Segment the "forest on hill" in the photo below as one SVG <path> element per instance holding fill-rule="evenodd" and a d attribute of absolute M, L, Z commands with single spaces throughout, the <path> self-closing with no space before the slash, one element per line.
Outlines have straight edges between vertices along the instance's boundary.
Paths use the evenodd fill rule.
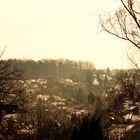
<path fill-rule="evenodd" d="M 11 59 L 9 60 L 0 60 L 0 76 L 1 97 L 0 95 L 2 109 L 1 107 L 1 130 L 0 136 L 4 139 L 34 139 L 65 140 L 72 140 L 84 137 L 89 139 L 94 137 L 98 139 L 104 139 L 111 138 L 124 137 L 125 131 L 131 125 L 136 123 L 139 119 L 139 73 L 137 69 L 122 70 L 98 69 L 95 68 L 94 64 L 87 62 L 58 59 L 60 60 L 42 60 L 38 61 L 30 60 L 21 60 Z M 7 108 L 3 108 L 8 105 L 18 105 L 17 109 L 10 110 Z M 93 133 L 94 130 L 98 135 Z"/>
<path fill-rule="evenodd" d="M 32 60 L 20 60 L 12 59 L 10 60 L 13 65 L 15 65 L 24 71 L 24 75 L 25 79 L 37 79 L 41 78 L 44 79 L 59 78 L 57 79 L 64 78 L 72 78 L 72 80 L 73 80 L 77 78 L 83 77 L 83 76 L 87 70 L 89 70 L 93 71 L 95 68 L 94 64 L 90 62 L 74 61 L 66 59 L 55 59 L 57 60 L 51 59 L 45 59 L 36 61 Z"/>

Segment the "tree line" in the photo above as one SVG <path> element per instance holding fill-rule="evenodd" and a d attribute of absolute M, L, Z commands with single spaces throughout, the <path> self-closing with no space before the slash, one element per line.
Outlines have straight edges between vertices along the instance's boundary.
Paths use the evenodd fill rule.
<path fill-rule="evenodd" d="M 84 75 L 85 71 L 88 70 L 94 70 L 95 68 L 94 64 L 90 62 L 76 61 L 65 59 L 56 59 L 58 60 L 50 59 L 45 59 L 36 61 L 32 60 L 24 60 L 12 59 L 7 61 L 11 61 L 11 63 L 24 71 L 24 78 L 27 79 L 37 79 L 41 78 L 45 79 L 58 78 L 69 78 L 73 80 L 76 80 L 76 78 L 81 77 Z"/>

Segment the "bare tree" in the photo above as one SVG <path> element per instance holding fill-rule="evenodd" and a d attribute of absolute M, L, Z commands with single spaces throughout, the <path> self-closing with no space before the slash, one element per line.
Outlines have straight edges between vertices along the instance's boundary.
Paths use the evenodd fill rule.
<path fill-rule="evenodd" d="M 128 125 L 132 124 L 136 124 L 140 122 L 140 119 L 136 120 L 133 120 L 133 116 L 136 112 L 135 111 L 137 107 L 139 110 L 140 95 L 139 90 L 140 89 L 139 84 L 139 79 L 140 69 L 138 63 L 139 61 L 134 59 L 134 57 L 130 57 L 128 54 L 128 58 L 133 65 L 136 69 L 126 71 L 121 74 L 118 75 L 120 75 L 116 80 L 117 82 L 115 86 L 109 88 L 108 104 L 107 115 L 112 116 L 117 119 L 117 123 L 122 124 Z M 139 55 L 140 53 L 140 5 L 140 1 L 138 0 L 118 0 L 120 3 L 120 7 L 115 11 L 114 11 L 112 15 L 105 16 L 101 16 L 99 17 L 99 21 L 103 31 L 104 31 L 122 40 L 129 42 L 137 51 L 134 55 Z M 133 107 L 136 107 L 134 110 L 129 110 Z M 126 119 L 127 114 L 132 114 L 127 118 Z M 130 106 L 126 107 L 125 104 Z M 111 124 L 113 123 L 112 121 Z"/>
<path fill-rule="evenodd" d="M 118 74 L 116 80 L 117 78 L 116 84 L 115 86 L 108 88 L 107 92 L 108 94 L 108 111 L 116 117 L 120 119 L 120 123 L 125 124 L 134 124 L 138 122 L 140 121 L 133 121 L 132 118 L 133 114 L 135 114 L 135 112 L 133 112 L 133 108 L 139 107 L 138 103 L 140 99 L 140 94 L 139 92 L 140 88 L 139 83 L 139 79 L 136 77 L 139 76 L 137 72 L 133 70 L 128 70 L 126 71 L 122 71 L 119 73 Z M 124 118 L 124 116 L 127 114 L 132 114 L 127 117 L 129 118 Z"/>
<path fill-rule="evenodd" d="M 20 93 L 22 93 L 22 89 L 20 85 L 19 87 L 19 80 L 23 80 L 23 71 L 19 69 L 14 65 L 14 63 L 13 65 L 11 60 L 0 60 L 0 101 L 3 102 L 13 102 L 17 96 L 16 95 Z"/>
<path fill-rule="evenodd" d="M 116 10 L 113 14 L 107 17 L 100 17 L 100 23 L 102 27 L 102 31 L 103 30 L 121 39 L 129 42 L 138 49 L 140 49 L 140 1 L 138 0 L 120 0 L 120 4 L 121 4 L 120 8 Z"/>

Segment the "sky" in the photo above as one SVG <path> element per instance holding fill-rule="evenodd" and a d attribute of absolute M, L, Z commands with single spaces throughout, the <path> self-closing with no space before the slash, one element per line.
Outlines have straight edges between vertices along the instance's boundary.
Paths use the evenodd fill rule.
<path fill-rule="evenodd" d="M 76 60 L 90 61 L 94 63 L 96 68 L 127 68 L 129 64 L 125 54 L 128 48 L 125 42 L 122 41 L 104 32 L 100 32 L 98 16 L 97 15 L 112 11 L 119 5 L 113 0 L 53 0 L 0 0 L 0 47 L 1 51 L 6 45 L 6 49 L 3 57 L 6 59 L 9 58 L 32 59 L 37 60 L 47 58 L 55 59 L 60 58 L 65 58 L 69 59 Z"/>

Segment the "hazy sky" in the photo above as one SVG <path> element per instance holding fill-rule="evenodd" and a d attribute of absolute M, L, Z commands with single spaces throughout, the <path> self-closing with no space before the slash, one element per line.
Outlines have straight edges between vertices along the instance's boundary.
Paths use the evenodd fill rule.
<path fill-rule="evenodd" d="M 103 13 L 108 10 L 112 10 L 116 7 L 116 3 L 111 0 L 47 0 L 0 0 L 0 45 L 2 49 L 6 44 L 7 46 L 6 51 L 3 58 L 25 58 L 38 60 L 44 58 L 67 58 L 77 60 L 86 60 L 91 61 L 95 64 L 96 68 L 104 68 L 108 67 L 115 68 L 126 67 L 128 63 L 125 57 L 125 43 L 106 33 L 99 33 L 98 22 L 98 17 L 99 13 Z"/>

